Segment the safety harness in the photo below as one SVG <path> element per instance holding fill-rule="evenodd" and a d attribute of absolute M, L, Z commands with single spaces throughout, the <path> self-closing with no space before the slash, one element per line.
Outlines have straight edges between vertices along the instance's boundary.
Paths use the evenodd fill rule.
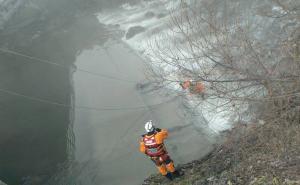
<path fill-rule="evenodd" d="M 159 144 L 157 144 L 155 138 L 155 134 L 150 135 L 152 136 L 145 135 L 143 138 L 143 141 L 145 145 L 146 150 L 146 154 L 151 157 L 158 157 L 162 155 L 167 153 L 167 152 L 163 143 Z"/>

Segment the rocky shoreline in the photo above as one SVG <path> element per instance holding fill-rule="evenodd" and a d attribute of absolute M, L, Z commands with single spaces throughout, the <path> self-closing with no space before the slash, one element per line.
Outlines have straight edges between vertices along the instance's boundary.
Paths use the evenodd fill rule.
<path fill-rule="evenodd" d="M 269 144 L 267 140 L 263 141 L 266 143 L 260 143 L 259 137 L 261 136 L 258 130 L 265 130 L 268 125 L 252 125 L 250 126 L 240 126 L 234 128 L 226 134 L 226 139 L 224 143 L 217 147 L 201 159 L 193 161 L 189 163 L 178 166 L 178 169 L 184 172 L 183 176 L 172 181 L 169 181 L 160 175 L 152 175 L 144 181 L 142 185 L 247 185 L 300 185 L 300 147 L 293 147 L 289 148 L 289 158 L 282 157 L 277 151 L 267 151 L 265 147 Z M 298 128 L 297 132 L 300 131 L 299 126 Z M 300 144 L 296 142 L 295 146 Z"/>

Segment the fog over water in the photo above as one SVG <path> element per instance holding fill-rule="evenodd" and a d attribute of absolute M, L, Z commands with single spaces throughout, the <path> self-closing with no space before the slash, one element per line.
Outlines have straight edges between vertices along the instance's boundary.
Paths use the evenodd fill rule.
<path fill-rule="evenodd" d="M 122 41 L 120 34 L 117 30 L 112 30 L 99 23 L 97 13 L 110 8 L 116 8 L 126 2 L 135 3 L 139 1 L 55 0 L 28 0 L 18 1 L 0 0 L 0 7 L 2 18 L 0 34 L 0 73 L 1 77 L 0 86 L 0 179 L 9 185 L 29 184 L 64 185 L 74 184 L 91 185 L 97 184 L 112 185 L 131 185 L 140 184 L 145 177 L 152 173 L 156 172 L 155 166 L 143 155 L 138 152 L 138 141 L 143 131 L 145 121 L 152 119 L 160 127 L 170 129 L 171 136 L 167 143 L 167 147 L 176 164 L 199 158 L 211 149 L 212 140 L 192 123 L 196 120 L 186 118 L 187 113 L 180 97 L 166 89 L 146 93 L 147 88 L 151 88 L 151 84 L 144 89 L 137 88 L 137 84 L 147 84 L 147 79 L 145 73 L 147 69 L 147 62 L 137 55 L 135 51 Z M 8 50 L 19 53 L 4 52 Z"/>

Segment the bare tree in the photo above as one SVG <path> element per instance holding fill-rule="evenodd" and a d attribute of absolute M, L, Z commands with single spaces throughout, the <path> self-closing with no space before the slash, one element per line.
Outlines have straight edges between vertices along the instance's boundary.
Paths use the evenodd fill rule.
<path fill-rule="evenodd" d="M 259 104 L 263 106 L 263 113 L 275 119 L 274 114 L 283 114 L 292 110 L 298 112 L 294 107 L 299 107 L 300 93 L 300 63 L 299 59 L 300 29 L 300 2 L 296 0 L 286 0 L 245 1 L 227 0 L 222 1 L 216 0 L 202 0 L 188 3 L 182 0 L 181 8 L 173 11 L 170 26 L 172 32 L 166 35 L 162 35 L 149 45 L 155 54 L 150 57 L 156 61 L 154 65 L 168 70 L 159 70 L 155 71 L 157 81 L 161 84 L 178 83 L 186 79 L 191 79 L 204 83 L 206 87 L 206 100 L 214 110 L 240 109 L 244 105 Z M 214 104 L 217 99 L 218 103 Z"/>

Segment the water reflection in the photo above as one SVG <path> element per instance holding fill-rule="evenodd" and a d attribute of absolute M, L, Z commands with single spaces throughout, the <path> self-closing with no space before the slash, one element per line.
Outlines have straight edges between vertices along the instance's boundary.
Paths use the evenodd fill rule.
<path fill-rule="evenodd" d="M 52 61 L 66 66 L 70 66 L 70 71 L 69 69 L 46 64 L 26 58 L 7 53 L 0 53 L 0 66 L 1 74 L 0 88 L 19 93 L 20 94 L 69 105 L 70 107 L 57 106 L 25 98 L 16 94 L 8 94 L 4 92 L 0 92 L 0 146 L 1 150 L 0 155 L 0 178 L 9 185 L 20 184 L 45 184 L 48 179 L 59 169 L 68 168 L 68 161 L 74 161 L 75 140 L 73 129 L 74 109 L 71 108 L 74 101 L 73 83 L 72 80 L 73 72 L 72 67 L 78 53 L 83 50 L 104 43 L 106 39 L 103 35 L 104 32 L 101 26 L 93 15 L 78 13 L 78 7 L 69 7 L 72 13 L 65 16 L 60 16 L 63 11 L 59 11 L 58 6 L 64 7 L 62 3 L 56 2 L 55 8 L 58 14 L 44 15 L 40 17 L 37 16 L 38 12 L 24 22 L 22 11 L 14 18 L 0 34 L 1 46 L 16 51 L 32 56 Z M 32 11 L 32 9 L 27 9 L 26 11 Z"/>

